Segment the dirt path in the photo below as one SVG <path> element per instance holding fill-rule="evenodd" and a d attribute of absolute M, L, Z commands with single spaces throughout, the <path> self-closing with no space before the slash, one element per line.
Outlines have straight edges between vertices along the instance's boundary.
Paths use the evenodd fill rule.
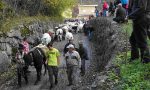
<path fill-rule="evenodd" d="M 29 68 L 31 72 L 29 75 L 29 84 L 27 85 L 24 84 L 24 80 L 23 79 L 23 84 L 22 88 L 17 89 L 16 87 L 12 86 L 6 87 L 2 89 L 4 90 L 49 90 L 49 86 L 48 75 L 47 73 L 44 77 L 42 74 L 42 78 L 38 85 L 34 85 L 34 83 L 36 79 L 36 72 L 34 67 L 31 67 Z M 61 63 L 59 67 L 58 81 L 58 85 L 53 89 L 51 90 L 71 90 L 72 87 L 68 87 L 67 85 L 68 83 L 66 71 L 65 67 L 66 67 L 63 55 L 63 49 L 65 45 L 68 42 L 66 41 L 61 41 L 63 42 L 58 42 L 54 43 L 54 47 L 58 49 L 61 53 Z M 83 40 L 85 47 L 88 48 L 89 52 L 88 50 L 88 55 L 91 56 L 89 43 L 87 37 L 86 37 L 82 34 L 75 34 L 74 37 L 74 42 L 77 48 L 78 48 L 78 42 L 81 40 Z M 86 61 L 86 70 L 90 64 L 90 60 Z M 43 70 L 42 72 L 44 72 Z"/>

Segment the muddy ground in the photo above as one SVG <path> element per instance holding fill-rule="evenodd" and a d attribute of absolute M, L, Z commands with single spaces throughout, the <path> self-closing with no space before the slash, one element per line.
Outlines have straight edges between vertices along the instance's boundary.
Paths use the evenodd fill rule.
<path fill-rule="evenodd" d="M 34 85 L 34 83 L 36 79 L 36 72 L 34 67 L 32 66 L 30 66 L 29 69 L 31 72 L 29 75 L 29 84 L 27 85 L 25 85 L 24 81 L 22 78 L 23 82 L 22 88 L 17 88 L 17 79 L 11 80 L 13 81 L 7 81 L 11 84 L 2 85 L 0 88 L 0 90 L 49 90 L 48 72 L 45 76 L 43 75 L 42 74 L 42 78 L 38 85 Z M 63 49 L 65 45 L 67 42 L 68 41 L 63 41 L 61 42 L 56 42 L 54 43 L 54 47 L 58 49 L 61 53 L 61 63 L 59 67 L 58 82 L 58 84 L 51 90 L 71 90 L 73 86 L 67 86 L 68 82 L 67 78 L 66 69 L 65 61 L 63 55 Z M 74 34 L 74 42 L 77 48 L 78 48 L 78 42 L 81 40 L 83 40 L 85 48 L 86 47 L 88 51 L 88 53 L 90 60 L 87 60 L 86 63 L 86 68 L 87 72 L 89 67 L 90 67 L 90 61 L 93 59 L 91 59 L 92 54 L 92 50 L 90 44 L 90 42 L 89 42 L 87 37 L 82 34 L 84 33 L 80 33 L 78 34 Z M 84 77 L 79 77 L 80 79 L 79 83 L 80 81 L 81 83 L 83 79 L 85 81 Z M 42 73 L 44 72 L 43 70 Z M 44 71 L 44 68 L 43 69 Z"/>

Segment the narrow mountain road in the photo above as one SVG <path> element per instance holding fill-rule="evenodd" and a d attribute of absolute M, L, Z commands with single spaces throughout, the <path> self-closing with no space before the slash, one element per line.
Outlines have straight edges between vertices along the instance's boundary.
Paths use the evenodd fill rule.
<path fill-rule="evenodd" d="M 5 90 L 49 90 L 49 81 L 48 72 L 45 76 L 43 75 L 44 69 L 42 72 L 42 78 L 38 85 L 34 85 L 34 83 L 36 79 L 36 73 L 35 68 L 30 66 L 29 70 L 32 72 L 30 73 L 28 79 L 29 77 L 29 84 L 27 85 L 24 84 L 24 80 L 22 78 L 22 80 L 23 83 L 22 88 L 17 88 L 13 86 L 8 86 L 5 88 L 2 89 Z M 61 63 L 59 67 L 58 82 L 58 84 L 51 90 L 73 90 L 71 89 L 72 87 L 73 86 L 68 87 L 70 86 L 67 86 L 68 82 L 66 71 L 66 70 L 65 66 L 66 68 L 65 61 L 63 55 L 63 49 L 65 45 L 67 42 L 68 41 L 63 41 L 61 42 L 56 42 L 54 43 L 54 47 L 58 49 L 61 53 Z M 87 48 L 89 57 L 90 59 L 91 54 L 91 50 L 89 45 L 89 41 L 88 41 L 87 37 L 84 36 L 83 33 L 78 33 L 80 34 L 74 34 L 74 42 L 77 48 L 78 48 L 78 43 L 81 39 L 83 42 L 85 47 Z M 88 68 L 90 65 L 90 60 L 87 60 L 86 63 L 86 70 L 88 70 Z M 81 78 L 83 78 L 82 76 Z M 17 82 L 16 80 L 15 82 Z"/>

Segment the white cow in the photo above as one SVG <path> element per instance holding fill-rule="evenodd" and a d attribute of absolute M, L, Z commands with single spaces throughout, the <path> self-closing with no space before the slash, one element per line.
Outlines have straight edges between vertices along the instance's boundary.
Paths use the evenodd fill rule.
<path fill-rule="evenodd" d="M 66 33 L 67 32 L 69 31 L 69 26 L 65 25 L 66 26 L 62 27 L 63 31 L 64 29 Z"/>
<path fill-rule="evenodd" d="M 77 32 L 82 32 L 82 31 L 84 24 L 85 23 L 79 23 L 77 28 Z"/>
<path fill-rule="evenodd" d="M 44 33 L 41 39 L 42 43 L 42 44 L 46 45 L 51 42 L 51 37 L 48 33 Z"/>
<path fill-rule="evenodd" d="M 69 40 L 73 40 L 74 38 L 73 39 L 73 34 L 71 32 L 67 32 L 65 38 L 65 39 L 69 41 Z"/>
<path fill-rule="evenodd" d="M 58 41 L 62 41 L 63 30 L 61 29 L 57 29 L 56 31 L 57 39 Z"/>

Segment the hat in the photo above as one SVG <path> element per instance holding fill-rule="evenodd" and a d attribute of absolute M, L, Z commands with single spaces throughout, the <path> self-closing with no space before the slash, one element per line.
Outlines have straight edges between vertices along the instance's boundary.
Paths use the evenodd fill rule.
<path fill-rule="evenodd" d="M 118 6 L 122 6 L 121 2 L 120 4 L 119 2 Z"/>
<path fill-rule="evenodd" d="M 73 48 L 75 47 L 71 44 L 66 47 L 68 48 Z"/>

